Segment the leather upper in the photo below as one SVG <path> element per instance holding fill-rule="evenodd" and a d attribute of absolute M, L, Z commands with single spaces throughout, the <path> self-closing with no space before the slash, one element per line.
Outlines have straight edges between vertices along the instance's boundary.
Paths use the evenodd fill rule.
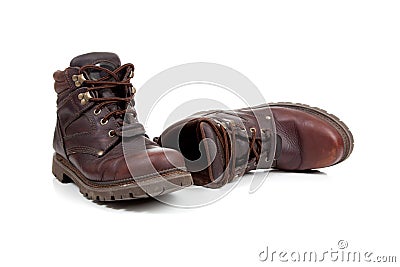
<path fill-rule="evenodd" d="M 276 168 L 284 170 L 305 170 L 330 166 L 341 161 L 346 157 L 343 134 L 337 126 L 325 117 L 307 108 L 299 108 L 276 104 L 271 106 L 266 105 L 229 111 L 215 110 L 197 113 L 172 125 L 165 130 L 157 140 L 160 145 L 180 150 L 186 158 L 188 169 L 192 174 L 195 184 L 202 185 L 213 183 L 217 187 L 248 171 L 258 168 Z M 190 155 L 195 154 L 193 158 L 199 157 L 201 153 L 192 153 L 200 150 L 203 140 L 205 145 L 213 141 L 217 150 L 215 159 L 210 156 L 208 150 L 204 149 L 207 161 L 206 168 L 200 171 L 192 170 Z M 251 137 L 255 130 L 256 142 Z M 259 152 L 259 157 L 254 156 Z"/>
<path fill-rule="evenodd" d="M 206 185 L 210 187 L 219 187 L 235 178 L 241 176 L 246 172 L 250 170 L 255 169 L 258 164 L 260 168 L 270 168 L 273 162 L 273 157 L 275 149 L 274 128 L 272 119 L 266 120 L 273 117 L 268 109 L 254 109 L 252 110 L 240 110 L 228 111 L 216 110 L 197 113 L 168 127 L 158 139 L 158 143 L 163 146 L 179 150 L 185 156 L 187 168 L 192 174 L 195 184 L 202 185 Z M 253 153 L 250 144 L 250 139 L 258 140 L 253 146 L 257 151 Z M 199 158 L 203 159 L 200 165 L 203 167 L 200 171 L 196 165 Z M 254 153 L 259 154 L 258 159 Z"/>
<path fill-rule="evenodd" d="M 272 106 L 271 110 L 274 116 L 277 133 L 282 140 L 282 149 L 280 155 L 277 159 L 276 164 L 276 168 L 287 170 L 305 170 L 325 167 L 333 165 L 339 162 L 344 156 L 344 141 L 340 133 L 334 125 L 321 117 L 303 110 L 287 107 Z"/>
<path fill-rule="evenodd" d="M 166 148 L 162 148 L 147 138 L 142 127 L 137 121 L 135 114 L 131 117 L 129 122 L 125 121 L 124 125 L 127 129 L 131 126 L 131 132 L 137 133 L 123 137 L 120 124 L 121 119 L 114 116 L 109 117 L 106 123 L 103 119 L 105 115 L 121 107 L 111 103 L 98 109 L 99 103 L 89 101 L 85 104 L 81 103 L 82 95 L 88 92 L 88 88 L 83 84 L 77 87 L 73 79 L 74 75 L 78 75 L 82 66 L 103 61 L 109 61 L 117 67 L 120 63 L 117 55 L 110 53 L 91 53 L 76 58 L 71 61 L 72 66 L 62 71 L 56 71 L 53 76 L 55 81 L 54 88 L 57 93 L 57 122 L 54 137 L 53 146 L 56 152 L 70 162 L 80 172 L 87 178 L 94 181 L 117 181 L 133 177 L 137 179 L 143 177 L 176 169 L 185 169 L 183 157 L 179 152 Z M 99 92 L 94 91 L 90 93 L 92 97 L 102 98 L 102 96 L 115 97 L 112 90 L 123 90 L 128 97 L 133 93 L 122 88 L 112 89 L 107 88 Z M 124 138 L 124 148 L 121 142 Z"/>

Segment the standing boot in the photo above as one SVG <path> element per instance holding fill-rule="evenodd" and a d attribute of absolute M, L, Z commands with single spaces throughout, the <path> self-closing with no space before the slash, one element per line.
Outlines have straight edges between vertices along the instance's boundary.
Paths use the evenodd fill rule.
<path fill-rule="evenodd" d="M 181 151 L 185 158 L 188 169 L 191 173 L 195 184 L 214 188 L 219 187 L 251 170 L 273 168 L 291 171 L 300 171 L 326 167 L 342 162 L 349 156 L 353 148 L 353 137 L 347 126 L 336 117 L 320 109 L 300 104 L 284 103 L 277 103 L 229 111 L 223 110 L 216 110 L 197 113 L 168 127 L 156 140 L 160 145 Z"/>
<path fill-rule="evenodd" d="M 180 153 L 172 149 L 162 148 L 147 138 L 143 126 L 137 121 L 136 112 L 130 104 L 136 91 L 129 80 L 133 77 L 134 66 L 130 64 L 121 65 L 119 57 L 112 53 L 88 53 L 72 59 L 70 66 L 63 71 L 56 71 L 53 76 L 55 81 L 55 90 L 58 96 L 57 101 L 57 121 L 53 144 L 55 151 L 53 162 L 53 173 L 60 182 L 74 182 L 79 188 L 81 193 L 89 199 L 104 201 L 139 198 L 158 195 L 178 190 L 193 183 L 190 174 L 186 171 L 184 159 Z"/>

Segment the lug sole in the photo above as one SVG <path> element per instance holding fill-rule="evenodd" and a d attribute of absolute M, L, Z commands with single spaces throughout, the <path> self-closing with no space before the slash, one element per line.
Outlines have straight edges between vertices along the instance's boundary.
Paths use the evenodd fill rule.
<path fill-rule="evenodd" d="M 139 186 L 134 180 L 108 183 L 95 182 L 88 179 L 70 163 L 61 156 L 57 154 L 54 154 L 53 159 L 52 171 L 54 176 L 62 183 L 74 183 L 78 186 L 80 193 L 90 200 L 101 201 L 111 201 L 137 199 L 158 196 L 180 190 L 193 184 L 192 178 L 189 172 L 178 168 L 159 173 L 155 175 L 142 178 Z M 161 174 L 163 179 L 159 178 Z"/>

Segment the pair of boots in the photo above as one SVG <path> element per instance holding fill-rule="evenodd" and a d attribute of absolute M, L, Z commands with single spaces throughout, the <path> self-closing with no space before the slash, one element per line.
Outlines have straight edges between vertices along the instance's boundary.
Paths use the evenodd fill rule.
<path fill-rule="evenodd" d="M 134 68 L 132 64 L 121 65 L 119 57 L 112 53 L 89 53 L 74 58 L 64 71 L 56 71 L 53 76 L 55 81 L 54 86 L 57 96 L 57 120 L 54 137 L 53 146 L 55 151 L 52 170 L 57 179 L 63 182 L 74 182 L 79 188 L 81 193 L 89 199 L 104 201 L 139 198 L 164 194 L 195 184 L 214 188 L 219 187 L 249 171 L 259 168 L 273 168 L 293 171 L 306 170 L 330 166 L 345 160 L 353 150 L 353 137 L 347 126 L 336 117 L 323 110 L 300 104 L 284 103 L 277 103 L 231 111 L 220 110 L 201 112 L 174 124 L 152 141 L 148 138 L 142 125 L 137 121 L 135 109 L 131 105 L 136 90 L 129 81 L 133 76 Z"/>

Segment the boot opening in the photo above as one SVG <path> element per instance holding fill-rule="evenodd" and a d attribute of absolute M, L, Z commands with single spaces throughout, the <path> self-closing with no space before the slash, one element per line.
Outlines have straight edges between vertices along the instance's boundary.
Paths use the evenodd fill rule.
<path fill-rule="evenodd" d="M 223 146 L 218 136 L 217 131 L 211 122 L 206 121 L 194 120 L 195 121 L 188 122 L 182 129 L 179 135 L 179 146 L 181 152 L 185 158 L 187 168 L 192 174 L 196 184 L 204 185 L 216 180 L 223 174 L 225 167 L 225 156 Z"/>
<path fill-rule="evenodd" d="M 195 161 L 200 159 L 201 157 L 200 145 L 202 138 L 198 131 L 199 123 L 200 122 L 194 121 L 186 124 L 182 129 L 179 135 L 179 144 L 180 152 L 182 153 L 186 160 L 191 161 Z"/>

